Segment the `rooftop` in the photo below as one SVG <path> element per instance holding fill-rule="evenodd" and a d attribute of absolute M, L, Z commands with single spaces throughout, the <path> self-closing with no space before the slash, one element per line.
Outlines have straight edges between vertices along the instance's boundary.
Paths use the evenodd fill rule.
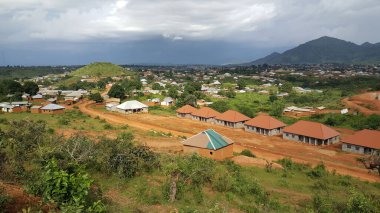
<path fill-rule="evenodd" d="M 380 131 L 372 130 L 365 129 L 357 132 L 353 135 L 342 138 L 342 142 L 365 147 L 376 149 L 380 149 Z"/>
<path fill-rule="evenodd" d="M 216 111 L 215 110 L 208 107 L 203 107 L 193 112 L 192 115 L 194 116 L 206 118 L 213 118 L 219 115 L 220 115 L 220 113 Z"/>
<path fill-rule="evenodd" d="M 215 119 L 231 122 L 241 122 L 249 120 L 250 118 L 236 111 L 232 110 L 229 110 L 221 114 L 214 118 L 217 118 Z"/>
<path fill-rule="evenodd" d="M 233 142 L 232 140 L 224 136 L 223 136 L 216 132 L 212 129 L 207 129 L 209 130 L 202 131 L 202 132 L 195 135 L 182 142 L 183 145 L 201 148 L 212 150 L 216 150 L 227 146 L 234 143 Z"/>
<path fill-rule="evenodd" d="M 266 129 L 274 129 L 286 126 L 284 123 L 268 115 L 259 115 L 245 123 L 246 125 L 253 126 Z"/>
<path fill-rule="evenodd" d="M 290 126 L 284 128 L 284 132 L 289 133 L 311 137 L 324 140 L 327 139 L 340 135 L 340 133 L 329 127 L 320 123 L 308 121 L 305 121 L 301 120 Z"/>

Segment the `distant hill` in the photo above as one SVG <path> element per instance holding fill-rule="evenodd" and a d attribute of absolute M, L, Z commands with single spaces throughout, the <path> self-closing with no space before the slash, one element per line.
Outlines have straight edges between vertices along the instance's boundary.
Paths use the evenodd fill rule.
<path fill-rule="evenodd" d="M 114 64 L 105 62 L 95 62 L 74 71 L 69 75 L 74 76 L 78 76 L 78 77 L 82 76 L 99 77 L 106 77 L 119 76 L 125 74 L 124 68 Z"/>
<path fill-rule="evenodd" d="M 366 42 L 361 45 L 331 37 L 324 36 L 315 40 L 310 41 L 300 45 L 281 54 L 275 52 L 265 57 L 245 64 L 245 65 L 260 64 L 314 64 L 331 63 L 354 64 L 375 64 L 380 63 L 380 43 L 373 44 Z"/>

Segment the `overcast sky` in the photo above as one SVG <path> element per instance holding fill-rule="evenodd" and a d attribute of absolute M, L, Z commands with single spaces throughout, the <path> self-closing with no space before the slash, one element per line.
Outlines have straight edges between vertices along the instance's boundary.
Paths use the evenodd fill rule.
<path fill-rule="evenodd" d="M 0 65 L 9 65 L 85 64 L 95 61 L 108 61 L 120 64 L 141 63 L 191 63 L 218 64 L 251 61 L 275 51 L 280 52 L 304 42 L 326 35 L 354 42 L 360 44 L 367 41 L 374 43 L 380 42 L 380 0 L 374 0 L 50 0 L 0 0 Z"/>

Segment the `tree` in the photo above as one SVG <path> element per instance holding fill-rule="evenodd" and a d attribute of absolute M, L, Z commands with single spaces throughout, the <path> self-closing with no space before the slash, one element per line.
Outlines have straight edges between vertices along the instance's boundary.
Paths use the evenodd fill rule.
<path fill-rule="evenodd" d="M 357 161 L 363 163 L 364 167 L 369 170 L 377 170 L 377 171 L 380 177 L 380 150 L 375 150 L 377 151 L 372 152 L 370 156 L 366 158 L 357 158 Z"/>
<path fill-rule="evenodd" d="M 178 88 L 174 86 L 173 86 L 169 88 L 168 93 L 169 97 L 171 97 L 175 99 L 178 98 Z"/>
<path fill-rule="evenodd" d="M 239 79 L 237 82 L 238 89 L 240 90 L 245 88 L 247 84 L 245 80 L 243 79 Z"/>
<path fill-rule="evenodd" d="M 89 98 L 97 103 L 99 103 L 103 102 L 103 98 L 101 97 L 100 93 L 93 93 L 95 94 L 91 94 Z"/>
<path fill-rule="evenodd" d="M 273 103 L 275 101 L 278 99 L 276 95 L 270 95 L 269 97 L 269 101 Z"/>
<path fill-rule="evenodd" d="M 118 84 L 114 84 L 111 88 L 109 92 L 108 93 L 109 96 L 111 97 L 123 99 L 125 95 L 125 91 L 123 87 Z"/>
<path fill-rule="evenodd" d="M 161 84 L 155 83 L 152 85 L 152 89 L 155 90 L 162 90 L 163 88 L 159 85 Z"/>
<path fill-rule="evenodd" d="M 229 98 L 234 98 L 236 95 L 236 93 L 233 88 L 229 88 L 228 91 L 225 92 L 225 96 Z"/>
<path fill-rule="evenodd" d="M 209 106 L 217 111 L 222 113 L 228 110 L 229 108 L 229 106 L 227 102 L 223 100 L 220 100 L 215 102 L 211 105 Z"/>
<path fill-rule="evenodd" d="M 293 88 L 293 86 L 290 82 L 286 82 L 278 89 L 282 92 L 286 92 L 288 93 L 292 92 Z"/>
<path fill-rule="evenodd" d="M 26 81 L 23 86 L 23 88 L 24 92 L 30 94 L 31 96 L 36 95 L 39 90 L 39 89 L 38 85 L 34 82 L 28 81 Z"/>
<path fill-rule="evenodd" d="M 270 115 L 276 116 L 278 117 L 282 116 L 283 111 L 285 107 L 285 103 L 283 101 L 277 100 L 272 103 L 272 106 L 270 111 Z"/>

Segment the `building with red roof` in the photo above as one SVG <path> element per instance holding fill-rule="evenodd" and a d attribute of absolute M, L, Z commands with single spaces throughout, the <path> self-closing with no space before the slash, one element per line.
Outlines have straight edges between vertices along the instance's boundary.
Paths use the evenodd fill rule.
<path fill-rule="evenodd" d="M 203 107 L 197 110 L 192 113 L 192 119 L 205 122 L 214 123 L 215 119 L 216 116 L 220 115 L 220 113 L 208 107 Z"/>
<path fill-rule="evenodd" d="M 342 150 L 344 151 L 363 154 L 371 154 L 375 151 L 380 149 L 380 131 L 372 130 L 365 129 L 357 132 L 353 135 L 342 138 Z"/>
<path fill-rule="evenodd" d="M 187 118 L 191 118 L 192 116 L 191 114 L 197 110 L 197 109 L 189 105 L 186 105 L 176 110 L 177 117 Z"/>
<path fill-rule="evenodd" d="M 250 118 L 236 111 L 232 110 L 229 110 L 215 117 L 215 120 L 216 124 L 228 127 L 237 128 L 243 128 L 244 126 L 244 122 L 248 121 Z"/>
<path fill-rule="evenodd" d="M 268 115 L 259 115 L 247 121 L 244 125 L 247 132 L 252 132 L 265 135 L 274 136 L 272 135 L 277 135 L 282 133 L 283 129 L 286 125 L 282 122 Z"/>
<path fill-rule="evenodd" d="M 327 145 L 335 143 L 339 141 L 340 133 L 329 127 L 320 123 L 308 121 L 299 121 L 294 124 L 290 126 L 284 128 L 283 133 L 283 138 L 285 139 L 297 141 L 306 143 L 314 145 Z"/>

